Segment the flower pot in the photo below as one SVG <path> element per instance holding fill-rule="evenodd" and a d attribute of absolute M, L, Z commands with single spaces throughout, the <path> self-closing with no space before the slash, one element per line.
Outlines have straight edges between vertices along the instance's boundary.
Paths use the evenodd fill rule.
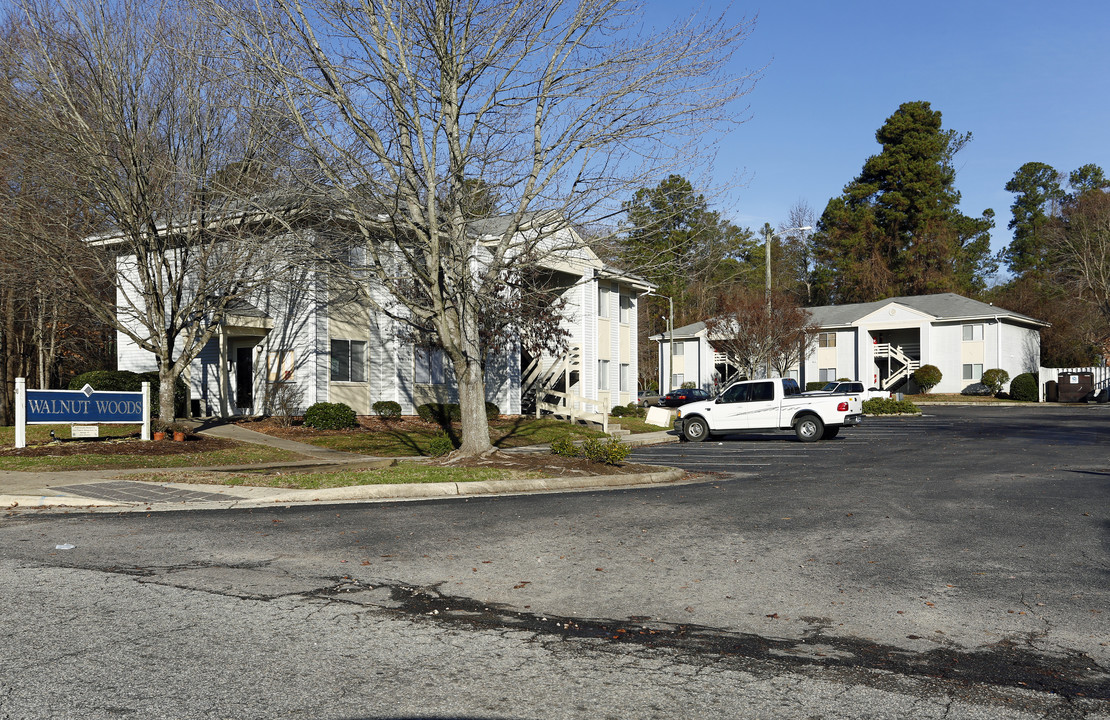
<path fill-rule="evenodd" d="M 185 433 L 180 431 L 175 431 L 173 434 L 173 440 L 177 442 L 181 442 L 185 441 Z"/>
<path fill-rule="evenodd" d="M 152 433 L 152 439 L 155 441 L 161 441 L 165 439 L 165 433 L 161 431 L 156 431 Z"/>

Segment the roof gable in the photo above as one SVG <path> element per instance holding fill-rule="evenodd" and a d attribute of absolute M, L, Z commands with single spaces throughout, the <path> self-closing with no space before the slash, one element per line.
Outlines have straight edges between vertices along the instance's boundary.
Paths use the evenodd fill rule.
<path fill-rule="evenodd" d="M 935 316 L 929 314 L 895 301 L 888 301 L 855 321 L 854 324 L 859 325 L 878 326 L 888 324 L 902 325 L 909 324 L 918 324 L 922 322 L 936 320 Z"/>

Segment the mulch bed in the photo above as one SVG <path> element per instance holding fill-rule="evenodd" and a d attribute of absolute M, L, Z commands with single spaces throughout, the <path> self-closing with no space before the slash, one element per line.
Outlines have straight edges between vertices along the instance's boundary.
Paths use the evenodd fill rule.
<path fill-rule="evenodd" d="M 237 444 L 227 439 L 187 434 L 185 442 L 177 442 L 169 440 L 143 442 L 139 437 L 139 433 L 126 436 L 97 438 L 93 439 L 61 439 L 50 442 L 30 444 L 22 449 L 8 448 L 0 450 L 0 456 L 34 457 L 80 455 L 133 455 L 156 456 L 191 454 L 234 448 Z"/>

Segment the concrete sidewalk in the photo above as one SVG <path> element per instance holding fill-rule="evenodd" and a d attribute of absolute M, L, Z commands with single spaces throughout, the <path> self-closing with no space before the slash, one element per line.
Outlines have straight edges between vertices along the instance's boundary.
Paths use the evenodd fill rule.
<path fill-rule="evenodd" d="M 311 490 L 297 490 L 257 487 L 127 481 L 127 476 L 164 472 L 230 472 L 264 469 L 311 469 L 317 471 L 364 468 L 375 469 L 390 466 L 400 458 L 380 458 L 322 448 L 253 431 L 232 423 L 200 424 L 195 431 L 208 435 L 288 450 L 307 457 L 301 461 L 230 466 L 89 470 L 46 472 L 0 471 L 0 508 L 24 510 L 79 509 L 84 511 L 141 512 L 193 509 L 225 509 L 318 503 L 356 502 L 527 492 L 548 492 L 673 482 L 683 477 L 683 471 L 664 467 L 653 473 L 457 483 L 427 483 L 357 486 Z M 677 441 L 677 437 L 665 430 L 624 437 L 625 445 L 641 445 Z M 547 452 L 548 444 L 511 449 L 506 452 Z"/>

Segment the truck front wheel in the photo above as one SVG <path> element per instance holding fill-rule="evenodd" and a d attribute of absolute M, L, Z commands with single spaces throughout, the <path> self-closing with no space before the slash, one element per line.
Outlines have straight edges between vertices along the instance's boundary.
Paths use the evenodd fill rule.
<path fill-rule="evenodd" d="M 822 422 L 816 415 L 805 415 L 796 421 L 794 427 L 797 439 L 802 442 L 814 442 L 822 438 L 824 431 L 824 427 Z"/>
<path fill-rule="evenodd" d="M 709 430 L 705 420 L 699 417 L 694 417 L 686 420 L 683 430 L 686 439 L 692 442 L 700 442 L 706 440 L 709 435 Z"/>

